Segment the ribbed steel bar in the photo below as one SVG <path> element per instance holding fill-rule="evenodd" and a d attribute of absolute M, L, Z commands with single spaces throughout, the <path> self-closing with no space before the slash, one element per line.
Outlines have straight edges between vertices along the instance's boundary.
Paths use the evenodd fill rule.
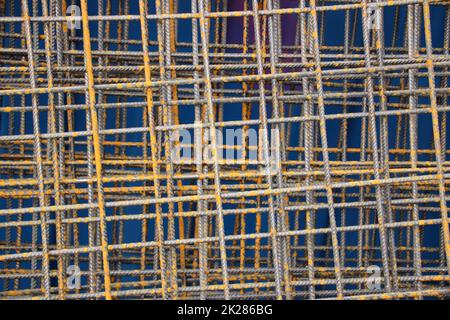
<path fill-rule="evenodd" d="M 0 0 L 0 298 L 73 299 L 444 299 L 450 297 L 450 264 L 449 203 L 450 155 L 448 135 L 450 44 L 450 4 L 443 0 L 185 0 Z"/>

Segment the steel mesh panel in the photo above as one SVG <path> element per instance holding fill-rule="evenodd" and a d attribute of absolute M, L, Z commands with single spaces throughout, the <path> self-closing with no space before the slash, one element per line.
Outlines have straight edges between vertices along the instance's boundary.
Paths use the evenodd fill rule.
<path fill-rule="evenodd" d="M 0 1 L 0 298 L 83 299 L 312 299 L 316 298 L 351 299 L 445 298 L 449 295 L 450 259 L 447 132 L 450 13 L 447 1 L 435 0 L 362 1 L 268 0 L 237 1 L 217 0 L 93 1 L 45 0 Z"/>

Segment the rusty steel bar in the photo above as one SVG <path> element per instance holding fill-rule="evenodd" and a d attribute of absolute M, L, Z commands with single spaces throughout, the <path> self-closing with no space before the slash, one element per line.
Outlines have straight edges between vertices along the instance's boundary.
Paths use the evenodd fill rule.
<path fill-rule="evenodd" d="M 450 4 L 443 0 L 182 0 L 0 0 L 0 299 L 393 299 L 444 299 L 450 297 L 450 257 L 449 204 L 450 154 L 448 136 L 450 44 Z"/>

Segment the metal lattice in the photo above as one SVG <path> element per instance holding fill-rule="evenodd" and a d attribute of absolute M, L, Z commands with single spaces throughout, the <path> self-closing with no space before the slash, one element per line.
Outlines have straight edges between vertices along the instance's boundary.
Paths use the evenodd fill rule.
<path fill-rule="evenodd" d="M 357 299 L 449 297 L 450 261 L 447 129 L 450 25 L 449 3 L 442 0 L 266 0 L 238 1 L 216 0 L 97 0 L 0 0 L 0 297 L 68 299 L 114 298 L 187 299 L 274 299 L 334 298 Z"/>

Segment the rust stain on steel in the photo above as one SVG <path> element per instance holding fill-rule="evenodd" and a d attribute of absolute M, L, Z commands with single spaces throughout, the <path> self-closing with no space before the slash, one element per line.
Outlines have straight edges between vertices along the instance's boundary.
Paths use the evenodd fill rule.
<path fill-rule="evenodd" d="M 450 294 L 450 241 L 448 212 L 450 167 L 447 137 L 447 118 L 449 95 L 450 8 L 446 0 L 337 0 L 249 0 L 236 7 L 227 0 L 191 0 L 122 1 L 98 0 L 96 8 L 88 7 L 88 0 L 0 0 L 0 299 L 110 299 L 135 298 L 166 299 L 400 299 L 447 298 Z M 73 26 L 66 12 L 71 3 L 79 7 L 79 28 Z M 231 129 L 240 131 L 231 143 L 222 140 Z M 333 27 L 340 32 L 332 45 L 326 35 Z M 73 287 L 73 266 L 79 269 L 80 285 Z M 191 135 L 191 141 L 179 141 L 180 132 Z M 438 24 L 431 21 L 438 10 L 443 18 Z M 190 150 L 190 157 L 178 158 L 180 150 Z M 239 41 L 233 41 L 236 32 L 242 33 Z M 292 42 L 284 41 L 287 34 L 292 34 Z M 292 30 L 285 29 L 292 17 Z"/>

